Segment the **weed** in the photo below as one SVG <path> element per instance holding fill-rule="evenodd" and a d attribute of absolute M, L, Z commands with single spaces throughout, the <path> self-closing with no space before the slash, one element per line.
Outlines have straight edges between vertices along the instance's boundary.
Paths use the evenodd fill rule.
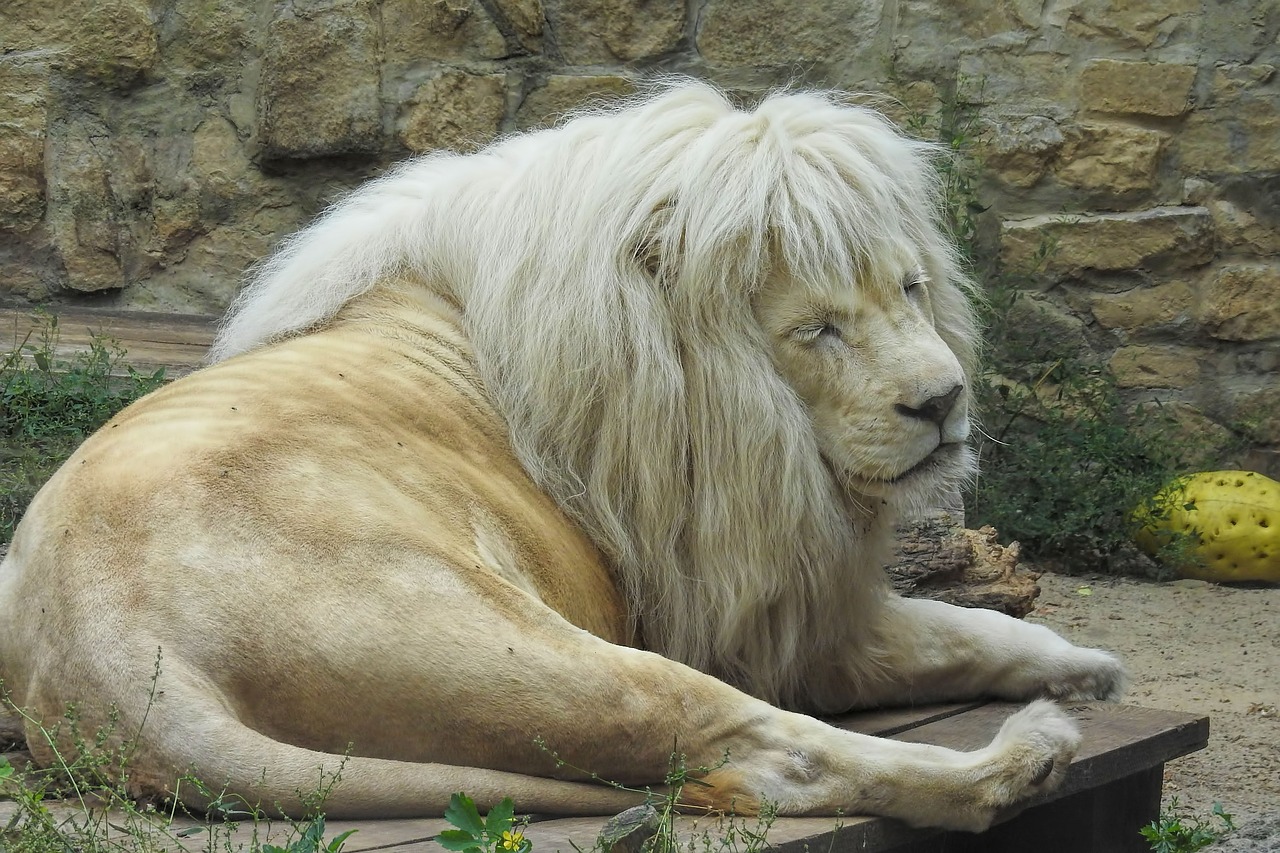
<path fill-rule="evenodd" d="M 267 824 L 260 809 L 224 792 L 215 793 L 188 773 L 178 783 L 194 786 L 209 804 L 207 814 L 188 826 L 180 826 L 176 795 L 172 800 L 137 800 L 130 791 L 130 763 L 136 751 L 138 731 L 129 736 L 118 731 L 119 715 L 111 709 L 104 724 L 90 738 L 82 734 L 77 708 L 68 705 L 60 722 L 48 728 L 5 699 L 7 713 L 21 716 L 52 759 L 48 767 L 16 767 L 0 755 L 0 795 L 14 803 L 13 814 L 0 830 L 0 849 L 7 853 L 162 853 L 189 848 L 183 841 L 203 833 L 205 853 L 341 853 L 351 831 L 325 841 L 324 802 L 340 774 L 322 775 L 319 787 L 303 797 L 306 819 L 287 822 L 281 845 L 266 842 L 266 833 L 282 824 Z M 246 821 L 248 834 L 239 831 Z M 156 674 L 158 678 L 160 659 L 157 655 Z"/>
<path fill-rule="evenodd" d="M 59 333 L 57 317 L 45 314 L 39 331 L 31 332 L 0 356 L 0 544 L 9 540 L 23 512 L 40 487 L 85 438 L 131 402 L 165 382 L 164 368 L 145 375 L 124 363 L 125 351 L 116 341 L 100 336 L 92 337 L 89 350 L 63 359 L 56 355 Z"/>
<path fill-rule="evenodd" d="M 1148 842 L 1153 853 L 1194 853 L 1216 842 L 1235 830 L 1233 816 L 1225 811 L 1221 805 L 1215 803 L 1210 817 L 1204 818 L 1188 814 L 1180 810 L 1178 801 L 1175 797 L 1167 810 L 1163 810 L 1157 820 L 1139 830 L 1141 834 Z"/>

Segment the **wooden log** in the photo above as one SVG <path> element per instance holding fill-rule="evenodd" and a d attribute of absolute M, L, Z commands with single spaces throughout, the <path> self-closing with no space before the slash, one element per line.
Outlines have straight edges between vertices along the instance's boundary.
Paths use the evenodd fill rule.
<path fill-rule="evenodd" d="M 900 527 L 897 552 L 887 570 L 895 589 L 904 596 L 934 599 L 962 606 L 992 609 L 1020 618 L 1030 612 L 1039 593 L 1038 574 L 1020 563 L 1018 543 L 1003 546 L 998 543 L 995 530 L 988 526 L 975 531 L 952 524 L 946 516 L 915 520 Z"/>

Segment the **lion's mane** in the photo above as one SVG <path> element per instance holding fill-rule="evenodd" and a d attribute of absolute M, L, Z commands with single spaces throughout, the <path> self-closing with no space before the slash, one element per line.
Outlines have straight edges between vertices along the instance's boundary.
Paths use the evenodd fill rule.
<path fill-rule="evenodd" d="M 771 95 L 752 111 L 738 111 L 710 85 L 683 79 L 577 117 L 556 129 L 513 137 L 470 156 L 438 154 L 413 160 L 348 196 L 257 268 L 231 310 L 211 354 L 216 361 L 322 325 L 346 303 L 393 276 L 408 277 L 460 307 L 486 387 L 508 423 L 514 447 L 530 475 L 583 527 L 612 562 L 645 647 L 719 676 L 773 703 L 813 710 L 840 702 L 822 687 L 874 663 L 874 648 L 862 662 L 833 659 L 867 624 L 884 587 L 880 568 L 893 536 L 890 513 L 844 493 L 820 455 L 806 410 L 776 372 L 750 302 L 767 275 L 784 273 L 799 286 L 835 275 L 853 284 L 912 253 L 927 266 L 940 333 L 967 368 L 974 357 L 974 329 L 963 275 L 939 226 L 934 147 L 902 137 L 878 114 L 827 95 L 787 92 Z"/>

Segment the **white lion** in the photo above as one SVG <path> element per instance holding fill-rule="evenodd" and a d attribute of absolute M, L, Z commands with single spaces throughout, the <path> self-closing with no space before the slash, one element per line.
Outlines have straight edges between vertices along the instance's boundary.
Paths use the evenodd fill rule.
<path fill-rule="evenodd" d="M 897 513 L 970 476 L 968 377 L 976 338 L 963 277 L 938 224 L 934 149 L 901 136 L 880 116 L 828 94 L 782 93 L 744 113 L 708 85 L 684 80 L 548 131 L 513 137 L 474 155 L 417 158 L 348 197 L 265 262 L 234 306 L 214 348 L 213 365 L 134 404 L 83 445 L 33 501 L 0 572 L 0 670 L 15 705 L 49 725 L 74 701 L 84 728 L 119 713 L 119 737 L 138 735 L 128 781 L 140 792 L 170 792 L 182 771 L 286 811 L 350 753 L 326 808 L 331 816 L 437 815 L 457 789 L 488 805 L 507 795 L 532 812 L 603 814 L 634 804 L 636 795 L 585 781 L 534 745 L 539 738 L 571 764 L 630 785 L 660 785 L 675 743 L 693 765 L 731 759 L 684 793 L 689 805 L 748 811 L 769 800 L 783 814 L 880 813 L 916 823 L 979 830 L 1001 809 L 1057 785 L 1078 744 L 1074 725 L 1049 702 L 1037 701 L 1010 719 L 989 747 L 967 753 L 843 732 L 804 714 L 959 698 L 1114 698 L 1123 677 L 1117 660 L 1000 614 L 892 596 L 881 573 Z M 51 746 L 31 736 L 37 759 L 52 761 Z"/>

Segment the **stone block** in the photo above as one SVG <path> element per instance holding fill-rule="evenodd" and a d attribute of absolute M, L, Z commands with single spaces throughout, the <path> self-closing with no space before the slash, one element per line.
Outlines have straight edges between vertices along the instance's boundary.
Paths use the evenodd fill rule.
<path fill-rule="evenodd" d="M 986 114 L 1042 115 L 1063 122 L 1073 114 L 1074 82 L 1071 75 L 1063 72 L 1067 57 L 1059 53 L 1043 52 L 1016 53 L 985 49 L 965 52 L 959 57 L 956 88 L 960 101 L 983 106 Z"/>
<path fill-rule="evenodd" d="M 552 35 L 563 59 L 571 65 L 611 64 L 619 61 L 627 62 L 668 52 L 676 47 L 684 34 L 686 13 L 684 0 L 649 0 L 642 2 L 627 0 L 544 0 L 545 13 Z"/>
<path fill-rule="evenodd" d="M 505 18 L 524 48 L 535 52 L 541 50 L 544 25 L 545 12 L 541 0 L 494 0 L 495 6 Z"/>
<path fill-rule="evenodd" d="M 380 5 L 385 57 L 389 63 L 410 66 L 432 60 L 450 61 L 499 58 L 509 53 L 506 41 L 483 5 L 477 0 L 384 0 Z"/>
<path fill-rule="evenodd" d="M 1146 407 L 1150 417 L 1162 418 L 1168 424 L 1167 441 L 1172 442 L 1177 449 L 1180 464 L 1192 469 L 1209 470 L 1222 467 L 1222 456 L 1238 441 L 1229 430 L 1190 404 L 1179 401 L 1163 402 L 1158 408 Z"/>
<path fill-rule="evenodd" d="M 1241 426 L 1248 437 L 1257 442 L 1280 446 L 1280 382 L 1239 395 L 1233 401 L 1233 418 Z"/>
<path fill-rule="evenodd" d="M 491 141 L 499 133 L 506 109 L 505 75 L 474 75 L 461 72 L 447 72 L 424 83 L 415 94 L 404 118 L 400 133 L 401 142 L 412 151 L 421 152 L 436 149 L 448 149 L 458 151 L 472 151 Z"/>
<path fill-rule="evenodd" d="M 338 0 L 328 3 L 310 1 L 279 5 L 269 26 L 258 89 L 258 138 L 268 158 L 306 158 L 375 151 L 381 148 L 381 120 L 379 99 L 378 28 L 370 0 Z"/>
<path fill-rule="evenodd" d="M 168 13 L 162 17 L 160 27 L 160 50 L 166 65 L 176 65 L 203 74 L 224 69 L 235 71 L 242 53 L 254 47 L 258 17 L 253 5 L 237 0 L 167 0 Z"/>
<path fill-rule="evenodd" d="M 11 54 L 28 51 L 44 55 L 52 66 L 68 74 L 125 89 L 137 82 L 157 64 L 157 37 L 150 4 L 144 0 L 5 0 L 0 27 L 0 53 Z"/>
<path fill-rule="evenodd" d="M 1195 79 L 1196 67 L 1189 65 L 1100 59 L 1088 62 L 1081 73 L 1081 109 L 1098 112 L 1164 117 L 1180 116 L 1190 108 L 1191 89 Z"/>
<path fill-rule="evenodd" d="M 1183 269 L 1202 265 L 1211 259 L 1214 251 L 1212 225 L 1208 211 L 1202 207 L 1160 207 L 1142 211 L 1085 215 L 1045 215 L 1002 222 L 1000 256 L 1009 269 L 1041 271 L 1052 276 L 1077 275 L 1086 270 L 1121 271 L 1136 269 Z M 1046 248 L 1048 253 L 1042 262 L 1037 259 Z"/>
<path fill-rule="evenodd" d="M 1275 254 L 1280 253 L 1280 228 L 1262 219 L 1252 210 L 1226 199 L 1215 199 L 1208 202 L 1207 206 L 1211 213 L 1220 244 L 1225 248 L 1240 248 L 1259 255 Z M 1280 210 L 1276 210 L 1275 214 L 1280 217 Z"/>
<path fill-rule="evenodd" d="M 1086 124 L 1068 130 L 1066 143 L 1060 148 L 1055 174 L 1061 183 L 1080 189 L 1118 194 L 1154 189 L 1157 179 L 1157 168 L 1166 137 L 1165 133 L 1138 127 L 1115 124 Z"/>
<path fill-rule="evenodd" d="M 1206 331 L 1215 339 L 1232 341 L 1255 341 L 1280 339 L 1280 265 L 1267 263 L 1232 263 L 1222 265 L 1210 281 L 1202 298 L 1200 320 Z"/>
<path fill-rule="evenodd" d="M 46 91 L 47 73 L 42 69 L 0 62 L 0 230 L 28 232 L 43 219 L 45 207 L 45 142 L 47 127 Z"/>
<path fill-rule="evenodd" d="M 125 283 L 122 256 L 122 239 L 126 225 L 120 220 L 124 211 L 112 188 L 113 153 L 110 147 L 99 142 L 110 138 L 105 128 L 96 123 L 84 122 L 61 128 L 50 140 L 49 186 L 50 192 L 48 216 L 53 235 L 53 244 L 64 271 L 64 285 L 73 290 L 89 292 L 122 287 Z"/>
<path fill-rule="evenodd" d="M 1186 388 L 1198 382 L 1201 377 L 1201 365 L 1205 359 L 1205 351 L 1193 348 L 1173 346 L 1128 346 L 1119 348 L 1109 361 L 1109 366 L 1116 380 L 1117 386 L 1123 388 L 1151 388 L 1174 389 Z"/>
<path fill-rule="evenodd" d="M 1280 171 L 1280 94 L 1271 83 L 1276 69 L 1269 65 L 1246 65 L 1215 68 L 1210 96 L 1205 107 L 1191 111 L 1179 136 L 1179 150 L 1182 172 L 1190 174 L 1225 175 Z"/>
<path fill-rule="evenodd" d="M 703 57 L 715 64 L 772 67 L 819 62 L 847 62 L 851 56 L 868 51 L 879 31 L 883 4 L 864 0 L 711 0 L 701 13 L 697 24 L 696 47 Z"/>
<path fill-rule="evenodd" d="M 549 126 L 566 113 L 592 102 L 621 97 L 634 93 L 635 87 L 632 81 L 619 76 L 572 76 L 556 75 L 548 78 L 543 85 L 530 91 L 516 113 L 516 125 L 520 129 Z"/>
<path fill-rule="evenodd" d="M 986 169 L 1006 185 L 1018 188 L 1028 188 L 1039 182 L 1056 159 L 1065 139 L 1057 122 L 1045 116 L 1027 115 L 994 122 L 990 133 L 980 143 L 979 156 Z"/>
<path fill-rule="evenodd" d="M 1109 329 L 1117 329 L 1133 332 L 1177 323 L 1190 316 L 1194 301 L 1194 290 L 1187 282 L 1173 282 L 1152 287 L 1140 288 L 1117 294 L 1097 294 L 1092 297 L 1090 307 L 1091 312 L 1100 325 Z"/>
<path fill-rule="evenodd" d="M 1125 0 L 1119 3 L 1112 0 L 1079 0 L 1056 7 L 1050 14 L 1050 20 L 1063 28 L 1070 36 L 1129 47 L 1148 48 L 1162 47 L 1176 40 L 1194 41 L 1204 12 L 1201 0 Z"/>

